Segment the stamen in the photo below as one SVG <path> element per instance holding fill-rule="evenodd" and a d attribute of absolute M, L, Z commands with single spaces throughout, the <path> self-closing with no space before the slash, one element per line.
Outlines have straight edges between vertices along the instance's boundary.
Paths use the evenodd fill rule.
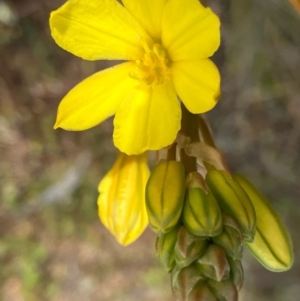
<path fill-rule="evenodd" d="M 163 47 L 159 44 L 154 44 L 151 50 L 146 43 L 143 46 L 145 50 L 144 56 L 141 60 L 137 60 L 135 63 L 134 69 L 130 72 L 129 76 L 134 79 L 139 81 L 141 86 L 153 87 L 156 85 L 162 85 L 165 81 L 169 79 L 170 70 L 167 55 Z"/>

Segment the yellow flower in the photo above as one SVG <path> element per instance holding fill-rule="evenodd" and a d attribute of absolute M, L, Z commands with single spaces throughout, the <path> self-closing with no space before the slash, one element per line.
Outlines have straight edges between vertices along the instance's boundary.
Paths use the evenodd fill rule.
<path fill-rule="evenodd" d="M 122 0 L 123 6 L 115 0 L 70 0 L 57 10 L 51 13 L 50 22 L 51 34 L 58 45 L 68 51 L 86 60 L 96 60 L 103 59 L 128 61 L 90 76 L 79 84 L 68 93 L 60 104 L 55 128 L 60 127 L 67 130 L 84 130 L 97 125 L 114 114 L 114 144 L 123 152 L 130 154 L 140 154 L 147 150 L 157 150 L 171 144 L 175 139 L 180 126 L 181 112 L 178 96 L 190 112 L 197 114 L 206 112 L 214 107 L 219 96 L 220 76 L 216 67 L 209 58 L 219 46 L 220 40 L 219 19 L 209 8 L 205 8 L 196 0 Z"/>
<path fill-rule="evenodd" d="M 145 189 L 147 181 L 149 177 L 149 170 L 147 164 L 147 159 L 146 154 L 129 156 L 125 154 L 121 153 L 110 171 L 105 176 L 99 184 L 98 213 L 102 222 L 116 238 L 119 243 L 123 245 L 127 245 L 133 242 L 142 234 L 148 223 L 148 219 L 145 204 Z"/>

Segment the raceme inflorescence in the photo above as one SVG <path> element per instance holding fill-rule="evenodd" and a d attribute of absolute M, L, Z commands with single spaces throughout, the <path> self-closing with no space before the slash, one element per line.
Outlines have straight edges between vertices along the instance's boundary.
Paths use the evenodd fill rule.
<path fill-rule="evenodd" d="M 210 58 L 220 46 L 220 22 L 218 16 L 209 8 L 204 6 L 197 0 L 68 0 L 64 5 L 51 13 L 50 20 L 51 36 L 60 47 L 85 60 L 114 60 L 123 61 L 115 66 L 95 73 L 74 87 L 62 100 L 59 106 L 55 128 L 76 131 L 86 130 L 99 124 L 107 118 L 114 116 L 113 142 L 120 153 L 115 163 L 99 184 L 98 213 L 102 222 L 123 246 L 131 244 L 142 234 L 148 223 L 157 235 L 156 253 L 171 277 L 172 289 L 177 300 L 190 301 L 236 301 L 244 279 L 242 263 L 243 247 L 247 247 L 258 261 L 269 270 L 277 272 L 288 270 L 293 264 L 292 244 L 289 234 L 280 218 L 266 199 L 244 176 L 231 173 L 221 153 L 216 147 L 205 118 L 202 114 L 214 108 L 220 98 L 220 73 Z M 147 162 L 148 151 L 156 151 L 158 160 L 150 174 Z"/>

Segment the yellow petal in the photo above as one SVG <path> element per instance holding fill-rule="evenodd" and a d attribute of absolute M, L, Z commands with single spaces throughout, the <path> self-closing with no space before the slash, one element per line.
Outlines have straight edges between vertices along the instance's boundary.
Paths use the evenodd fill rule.
<path fill-rule="evenodd" d="M 132 82 L 128 75 L 132 67 L 132 63 L 124 63 L 97 73 L 87 78 L 76 86 L 64 97 L 59 106 L 55 128 L 59 127 L 68 130 L 78 131 L 90 128 L 100 123 L 107 118 L 115 114 L 118 106 L 124 96 L 124 91 L 128 90 L 128 84 Z"/>
<path fill-rule="evenodd" d="M 131 243 L 141 235 L 148 223 L 148 220 L 145 205 L 145 188 L 149 175 L 149 170 L 147 164 L 147 156 L 144 154 L 137 156 L 130 156 L 120 153 L 119 157 L 110 171 L 106 175 L 100 183 L 98 188 L 100 193 L 98 200 L 98 211 L 100 219 L 103 223 L 116 238 L 120 244 L 127 245 Z"/>
<path fill-rule="evenodd" d="M 168 81 L 163 84 L 156 86 L 152 89 L 133 89 L 126 99 L 124 99 L 118 108 L 114 121 L 114 144 L 123 152 L 130 154 L 137 154 L 142 153 L 147 150 L 157 150 L 167 146 L 173 143 L 180 128 L 181 112 L 180 106 L 173 86 L 171 81 Z"/>
<path fill-rule="evenodd" d="M 109 59 L 137 59 L 141 57 L 143 52 L 142 40 L 149 41 L 149 37 L 143 29 L 133 17 L 128 13 L 124 7 L 115 0 L 73 0 L 67 2 L 57 10 L 51 13 L 50 20 L 50 27 L 52 36 L 58 45 L 64 49 L 86 60 Z"/>
<path fill-rule="evenodd" d="M 173 63 L 172 68 L 172 74 L 175 90 L 188 110 L 192 113 L 196 114 L 203 113 L 210 110 L 216 105 L 220 92 L 220 75 L 218 70 L 214 63 L 208 59 L 192 61 L 185 61 Z"/>
<path fill-rule="evenodd" d="M 188 60 L 201 59 L 209 57 L 216 51 L 220 43 L 220 23 L 219 19 L 209 8 L 205 8 L 200 4 L 198 0 L 169 0 L 165 7 L 162 24 L 162 42 L 172 61 Z"/>
<path fill-rule="evenodd" d="M 109 229 L 109 217 L 110 219 L 108 212 L 109 203 L 109 199 L 111 191 L 116 191 L 116 181 L 114 181 L 114 180 L 118 173 L 116 172 L 121 169 L 120 168 L 121 163 L 120 156 L 119 156 L 118 160 L 115 162 L 113 166 L 104 177 L 101 181 L 98 186 L 98 190 L 100 194 L 98 198 L 98 214 L 101 220 L 105 227 Z"/>
<path fill-rule="evenodd" d="M 162 18 L 164 10 L 165 5 L 167 2 L 167 0 L 122 0 L 125 7 L 139 22 L 151 37 L 157 40 L 159 40 L 161 36 Z"/>

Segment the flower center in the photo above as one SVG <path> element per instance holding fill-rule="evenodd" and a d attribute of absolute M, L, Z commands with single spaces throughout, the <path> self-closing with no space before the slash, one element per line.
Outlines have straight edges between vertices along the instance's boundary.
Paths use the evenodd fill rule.
<path fill-rule="evenodd" d="M 168 79 L 170 74 L 169 61 L 166 52 L 160 44 L 154 44 L 151 50 L 146 44 L 145 48 L 145 52 L 144 57 L 140 60 L 136 60 L 135 63 L 134 69 L 130 72 L 129 76 L 134 79 L 139 81 L 141 84 L 141 86 L 147 86 L 152 88 L 156 85 L 160 85 L 164 83 Z"/>

